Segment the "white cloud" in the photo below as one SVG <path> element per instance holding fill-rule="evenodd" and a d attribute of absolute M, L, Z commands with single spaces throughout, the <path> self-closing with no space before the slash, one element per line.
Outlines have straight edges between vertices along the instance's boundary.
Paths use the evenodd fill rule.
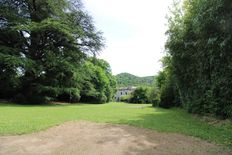
<path fill-rule="evenodd" d="M 106 47 L 101 53 L 100 57 L 108 61 L 111 65 L 114 75 L 123 72 L 128 72 L 140 76 L 154 75 L 159 71 L 161 66 L 159 60 L 163 55 L 165 39 L 166 24 L 166 16 L 168 12 L 168 6 L 172 5 L 172 0 L 164 0 L 160 1 L 152 0 L 84 0 L 84 3 L 87 9 L 93 17 L 95 21 L 97 28 L 103 32 L 106 39 Z"/>

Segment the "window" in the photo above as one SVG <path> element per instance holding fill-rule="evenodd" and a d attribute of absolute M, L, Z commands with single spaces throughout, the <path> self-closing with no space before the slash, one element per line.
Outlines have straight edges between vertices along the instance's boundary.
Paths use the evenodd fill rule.
<path fill-rule="evenodd" d="M 127 95 L 127 92 L 124 93 Z"/>
<path fill-rule="evenodd" d="M 121 95 L 123 95 L 123 92 L 121 92 Z"/>

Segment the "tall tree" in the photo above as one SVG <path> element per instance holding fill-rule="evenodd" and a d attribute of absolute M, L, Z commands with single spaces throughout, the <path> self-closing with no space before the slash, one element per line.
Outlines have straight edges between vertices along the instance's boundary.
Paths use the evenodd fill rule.
<path fill-rule="evenodd" d="M 19 78 L 21 75 L 19 71 L 24 67 L 26 67 L 27 62 L 23 54 L 25 48 L 25 44 L 26 38 L 22 37 L 23 33 L 22 31 L 18 31 L 13 28 L 18 25 L 26 24 L 28 20 L 27 16 L 25 13 L 26 7 L 23 3 L 23 1 L 19 1 L 21 2 L 20 5 L 17 1 L 13 1 L 3 0 L 1 1 L 0 2 L 0 91 L 0 98 L 4 98 L 7 99 L 12 97 L 17 91 L 20 85 L 20 81 Z"/>
<path fill-rule="evenodd" d="M 166 46 L 166 48 L 172 57 L 173 67 L 173 73 L 177 79 L 177 83 L 182 101 L 183 106 L 191 112 L 197 113 L 210 114 L 226 117 L 232 117 L 232 100 L 231 96 L 232 92 L 231 87 L 232 87 L 232 83 L 230 79 L 232 77 L 231 66 L 232 55 L 231 52 L 232 48 L 231 44 L 232 38 L 232 10 L 232 4 L 230 0 L 185 0 L 182 8 L 175 7 L 175 9 L 169 19 L 169 29 L 167 33 L 169 37 Z"/>
<path fill-rule="evenodd" d="M 105 61 L 100 59 L 92 58 L 90 60 L 85 63 L 84 70 L 82 74 L 86 76 L 84 77 L 83 78 L 83 87 L 81 90 L 81 102 L 89 102 L 102 103 L 111 101 L 116 91 L 116 80 L 114 76 L 112 75 L 110 65 Z"/>
<path fill-rule="evenodd" d="M 64 92 L 68 92 L 74 96 L 78 95 L 78 77 L 77 72 L 83 62 L 90 53 L 95 55 L 103 46 L 103 40 L 100 32 L 96 31 L 91 18 L 84 10 L 81 2 L 77 0 L 60 0 L 56 1 L 50 0 L 3 0 L 1 3 L 1 11 L 5 12 L 1 18 L 1 34 L 4 29 L 7 29 L 15 35 L 19 37 L 19 39 L 15 38 L 18 51 L 16 55 L 17 58 L 25 60 L 24 64 L 18 63 L 18 66 L 14 65 L 13 70 L 18 74 L 22 84 L 17 98 L 23 102 L 38 103 L 42 103 L 48 101 Z M 12 41 L 10 37 L 3 43 L 5 44 Z M 6 60 L 5 56 L 1 56 L 2 59 Z M 11 35 L 7 31 L 5 35 Z M 9 56 L 15 56 L 13 55 L 8 52 Z M 5 47 L 2 53 L 6 52 Z M 9 12 L 3 10 L 13 10 Z"/>

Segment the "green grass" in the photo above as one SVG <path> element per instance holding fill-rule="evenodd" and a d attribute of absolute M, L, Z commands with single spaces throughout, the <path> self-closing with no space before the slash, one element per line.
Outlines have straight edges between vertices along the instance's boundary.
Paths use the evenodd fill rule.
<path fill-rule="evenodd" d="M 162 132 L 168 132 L 179 133 L 196 137 L 219 144 L 232 147 L 232 124 L 231 122 L 219 125 L 211 125 L 205 122 L 204 122 L 180 109 L 171 109 L 169 110 L 156 108 L 152 108 L 151 105 L 138 105 L 118 103 L 111 103 L 109 104 L 98 105 L 84 104 L 72 105 L 30 106 L 26 106 L 10 104 L 0 104 L 0 135 L 6 135 L 30 133 L 46 129 L 52 126 L 60 124 L 67 121 L 80 120 L 85 120 L 97 122 L 104 122 L 116 124 L 125 124 L 143 128 L 151 129 Z"/>

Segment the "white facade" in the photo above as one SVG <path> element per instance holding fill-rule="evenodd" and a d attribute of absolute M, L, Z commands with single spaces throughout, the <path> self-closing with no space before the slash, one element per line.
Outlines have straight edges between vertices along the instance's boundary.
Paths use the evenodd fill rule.
<path fill-rule="evenodd" d="M 135 87 L 125 87 L 123 88 L 119 88 L 116 93 L 115 98 L 116 101 L 120 101 L 122 96 L 125 96 L 130 94 L 137 88 Z"/>

